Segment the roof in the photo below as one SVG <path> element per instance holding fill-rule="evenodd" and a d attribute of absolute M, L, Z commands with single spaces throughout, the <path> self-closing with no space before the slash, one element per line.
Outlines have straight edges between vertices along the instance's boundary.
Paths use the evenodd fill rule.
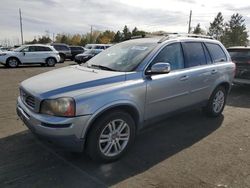
<path fill-rule="evenodd" d="M 40 46 L 49 47 L 51 45 L 39 44 L 26 44 L 21 46 Z"/>

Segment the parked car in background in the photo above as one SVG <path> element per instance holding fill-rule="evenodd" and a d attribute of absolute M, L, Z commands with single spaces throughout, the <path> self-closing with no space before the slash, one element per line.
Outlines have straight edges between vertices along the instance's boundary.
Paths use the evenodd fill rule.
<path fill-rule="evenodd" d="M 235 77 L 233 82 L 237 84 L 250 84 L 250 47 L 239 46 L 237 47 L 231 47 L 227 49 L 232 59 L 232 60 L 236 65 L 236 70 Z"/>
<path fill-rule="evenodd" d="M 70 46 L 71 54 L 71 60 L 73 61 L 75 58 L 75 56 L 84 52 L 84 48 L 81 46 Z"/>
<path fill-rule="evenodd" d="M 33 133 L 43 139 L 67 148 L 68 150 L 81 152 L 84 148 L 91 158 L 100 161 L 111 162 L 121 157 L 133 143 L 137 132 L 149 123 L 153 125 L 153 120 L 158 120 L 176 112 L 193 107 L 202 107 L 205 113 L 211 117 L 218 117 L 223 111 L 228 93 L 234 76 L 235 66 L 223 45 L 218 41 L 207 38 L 201 38 L 190 35 L 185 36 L 176 35 L 165 37 L 161 39 L 153 38 L 146 38 L 126 41 L 113 46 L 94 57 L 85 64 L 62 68 L 36 76 L 22 82 L 20 86 L 20 96 L 17 103 L 17 113 Z"/>
<path fill-rule="evenodd" d="M 8 67 L 14 68 L 20 65 L 25 64 L 38 64 L 50 66 L 55 66 L 55 64 L 59 62 L 60 58 L 59 54 L 58 53 L 52 46 L 46 45 L 41 45 L 37 44 L 35 45 L 24 45 L 11 51 L 7 51 L 3 52 L 0 53 L 0 63 L 3 64 Z"/>
<path fill-rule="evenodd" d="M 52 43 L 51 46 L 52 46 L 59 52 L 60 58 L 60 63 L 63 63 L 66 59 L 70 59 L 72 55 L 71 54 L 71 50 L 69 46 L 65 44 L 61 43 Z"/>
<path fill-rule="evenodd" d="M 3 51 L 8 51 L 12 48 L 10 47 L 0 47 L 0 50 Z"/>
<path fill-rule="evenodd" d="M 84 53 L 76 55 L 74 60 L 79 64 L 87 62 L 87 61 L 93 57 L 101 52 L 101 50 L 96 50 L 92 49 L 90 50 L 86 50 Z"/>
<path fill-rule="evenodd" d="M 111 44 L 88 44 L 83 48 L 86 50 L 94 50 L 99 51 L 99 52 L 104 50 L 110 47 L 111 46 L 113 45 Z"/>

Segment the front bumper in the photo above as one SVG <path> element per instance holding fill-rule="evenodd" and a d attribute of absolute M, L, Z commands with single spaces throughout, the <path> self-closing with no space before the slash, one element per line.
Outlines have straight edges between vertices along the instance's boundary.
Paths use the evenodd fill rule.
<path fill-rule="evenodd" d="M 87 129 L 87 125 L 90 115 L 70 118 L 64 117 L 58 117 L 41 114 L 35 113 L 30 110 L 25 106 L 20 97 L 18 97 L 17 106 L 17 113 L 27 127 L 37 136 L 43 140 L 70 151 L 81 152 L 84 148 L 85 139 L 83 137 Z"/>

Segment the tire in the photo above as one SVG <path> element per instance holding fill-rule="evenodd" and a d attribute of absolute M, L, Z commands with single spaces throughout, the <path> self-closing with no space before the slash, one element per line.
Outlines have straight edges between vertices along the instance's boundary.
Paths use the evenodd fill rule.
<path fill-rule="evenodd" d="M 66 58 L 67 57 L 63 54 L 59 54 L 60 56 L 60 61 L 58 62 L 63 63 L 64 63 L 64 62 Z"/>
<path fill-rule="evenodd" d="M 217 117 L 221 114 L 224 109 L 226 101 L 227 95 L 227 93 L 225 87 L 221 86 L 220 86 L 215 89 L 210 97 L 206 107 L 203 108 L 203 110 L 207 116 L 212 117 Z"/>
<path fill-rule="evenodd" d="M 56 62 L 55 58 L 50 57 L 46 59 L 46 64 L 48 67 L 52 67 L 55 66 Z"/>
<path fill-rule="evenodd" d="M 101 162 L 111 162 L 116 160 L 120 158 L 128 149 L 133 143 L 135 138 L 135 123 L 132 117 L 128 113 L 121 111 L 112 111 L 105 114 L 98 118 L 93 125 L 94 126 L 90 131 L 87 138 L 87 146 L 86 150 L 91 159 Z"/>
<path fill-rule="evenodd" d="M 7 60 L 6 64 L 7 62 L 7 67 L 14 68 L 18 67 L 19 65 L 19 60 L 18 59 L 14 57 L 11 57 L 8 59 Z"/>

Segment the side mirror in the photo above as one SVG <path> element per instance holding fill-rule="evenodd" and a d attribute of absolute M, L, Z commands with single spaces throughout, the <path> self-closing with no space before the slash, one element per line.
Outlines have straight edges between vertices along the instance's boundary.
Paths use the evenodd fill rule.
<path fill-rule="evenodd" d="M 158 63 L 154 63 L 156 64 L 152 65 L 151 70 L 149 70 L 148 69 L 147 74 L 165 74 L 170 72 L 171 70 L 171 65 L 168 63 L 164 62 L 160 62 Z"/>

